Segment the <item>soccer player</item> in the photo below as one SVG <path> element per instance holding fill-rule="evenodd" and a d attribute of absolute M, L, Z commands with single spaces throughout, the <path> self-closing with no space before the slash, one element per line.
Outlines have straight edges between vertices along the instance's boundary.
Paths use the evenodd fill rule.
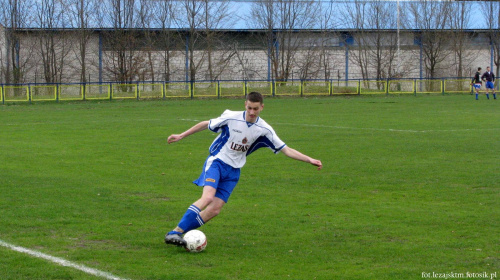
<path fill-rule="evenodd" d="M 490 67 L 488 66 L 486 69 L 486 70 L 481 77 L 482 81 L 486 81 L 486 95 L 489 100 L 489 88 L 490 90 L 491 88 L 494 99 L 496 99 L 496 94 L 494 89 L 494 85 L 495 77 L 493 73 L 493 72 L 490 71 Z"/>
<path fill-rule="evenodd" d="M 471 86 L 472 84 L 475 90 L 475 99 L 478 100 L 479 91 L 482 85 L 481 77 L 480 79 L 481 74 L 480 72 L 482 68 L 480 67 L 478 67 L 477 71 L 473 79 L 472 78 Z"/>
<path fill-rule="evenodd" d="M 247 95 L 245 103 L 245 111 L 232 111 L 226 110 L 220 117 L 198 123 L 183 133 L 170 135 L 167 140 L 169 144 L 176 142 L 192 134 L 208 129 L 219 134 L 210 147 L 210 154 L 206 160 L 200 177 L 192 183 L 204 188 L 201 197 L 189 207 L 176 228 L 166 234 L 165 243 L 185 247 L 186 243 L 182 236 L 186 232 L 198 228 L 219 214 L 220 210 L 227 202 L 240 177 L 240 170 L 244 165 L 249 154 L 262 147 L 270 148 L 276 154 L 280 152 L 293 159 L 306 162 L 316 166 L 318 170 L 322 170 L 322 162 L 301 153 L 287 146 L 276 134 L 272 127 L 263 120 L 259 116 L 264 107 L 262 94 L 256 92 L 252 92 Z"/>

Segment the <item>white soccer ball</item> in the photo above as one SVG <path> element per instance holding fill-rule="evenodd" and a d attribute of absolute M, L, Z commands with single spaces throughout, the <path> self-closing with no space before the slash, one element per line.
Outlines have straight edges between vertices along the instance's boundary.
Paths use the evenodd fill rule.
<path fill-rule="evenodd" d="M 204 250 L 207 245 L 207 241 L 206 237 L 204 233 L 198 230 L 191 230 L 184 235 L 184 239 L 186 242 L 186 250 L 190 252 L 200 252 Z"/>

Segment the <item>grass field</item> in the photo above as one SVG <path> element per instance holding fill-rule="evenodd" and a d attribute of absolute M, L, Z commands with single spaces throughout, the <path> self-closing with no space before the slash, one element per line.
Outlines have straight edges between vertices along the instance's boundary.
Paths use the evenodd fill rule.
<path fill-rule="evenodd" d="M 40 252 L 115 275 L 123 279 L 423 279 L 429 275 L 479 273 L 500 277 L 500 100 L 475 99 L 470 95 L 451 96 L 420 96 L 307 98 L 267 98 L 262 116 L 289 146 L 323 161 L 323 170 L 262 149 L 249 157 L 238 186 L 219 216 L 201 228 L 208 237 L 208 248 L 198 255 L 163 244 L 164 234 L 175 226 L 187 208 L 202 192 L 190 182 L 198 176 L 215 134 L 206 130 L 169 146 L 165 142 L 169 134 L 182 132 L 199 121 L 219 116 L 225 109 L 243 110 L 242 99 L 211 100 L 125 101 L 42 103 L 0 106 L 0 241 Z M 98 279 L 102 278 L 0 246 L 0 279 Z"/>

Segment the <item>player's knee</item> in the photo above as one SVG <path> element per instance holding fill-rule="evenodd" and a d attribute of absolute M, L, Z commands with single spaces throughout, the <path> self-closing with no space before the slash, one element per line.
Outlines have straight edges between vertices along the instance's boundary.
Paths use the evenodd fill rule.
<path fill-rule="evenodd" d="M 214 201 L 214 197 L 212 196 L 204 196 L 202 197 L 203 203 L 206 206 L 210 204 Z"/>
<path fill-rule="evenodd" d="M 212 218 L 213 217 L 214 217 L 220 214 L 221 208 L 214 207 L 213 209 L 212 207 L 208 209 L 207 210 Z"/>

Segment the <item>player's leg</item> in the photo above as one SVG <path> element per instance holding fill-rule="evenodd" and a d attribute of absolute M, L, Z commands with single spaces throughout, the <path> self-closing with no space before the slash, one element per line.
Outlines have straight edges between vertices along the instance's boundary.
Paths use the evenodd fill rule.
<path fill-rule="evenodd" d="M 191 205 L 184 214 L 176 228 L 166 234 L 165 241 L 167 244 L 171 244 L 179 246 L 185 246 L 185 241 L 181 235 L 189 231 L 197 228 L 203 225 L 208 220 L 204 220 L 200 215 L 201 209 L 203 209 L 209 205 L 214 201 L 215 194 L 216 192 L 216 188 L 209 186 L 204 186 L 202 197 Z"/>
<path fill-rule="evenodd" d="M 486 96 L 488 100 L 489 98 L 489 92 L 490 86 L 490 82 L 486 82 Z"/>
<path fill-rule="evenodd" d="M 199 227 L 205 223 L 206 221 L 200 217 L 200 211 L 206 207 L 214 201 L 216 190 L 214 187 L 208 186 L 204 186 L 203 193 L 201 198 L 195 202 L 189 207 L 177 226 L 173 231 L 173 233 L 184 233 L 188 231 Z"/>
<path fill-rule="evenodd" d="M 475 90 L 475 99 L 478 100 L 480 86 L 479 86 L 475 84 L 474 86 Z"/>
<path fill-rule="evenodd" d="M 231 194 L 239 179 L 240 169 L 234 168 L 222 162 L 213 161 L 206 165 L 200 177 L 193 182 L 198 185 L 204 185 L 202 197 L 190 206 L 176 228 L 165 236 L 165 243 L 181 246 L 185 246 L 185 241 L 182 237 L 182 234 L 191 230 L 198 228 L 219 214 Z M 225 174 L 222 178 L 220 174 Z"/>
<path fill-rule="evenodd" d="M 224 206 L 227 202 L 238 182 L 240 177 L 240 169 L 226 166 L 224 172 L 224 176 L 221 178 L 214 196 L 212 201 L 201 211 L 200 215 L 203 221 L 207 222 L 218 215 Z"/>
<path fill-rule="evenodd" d="M 207 206 L 204 210 L 200 212 L 201 219 L 205 222 L 207 222 L 218 215 L 225 204 L 224 200 L 221 199 L 217 197 L 214 197 L 213 201 L 209 204 Z"/>
<path fill-rule="evenodd" d="M 212 202 L 215 196 L 220 178 L 221 170 L 219 164 L 209 157 L 205 163 L 203 170 L 200 176 L 194 183 L 199 186 L 203 186 L 203 193 L 200 199 L 190 205 L 175 229 L 167 233 L 165 237 L 165 241 L 167 244 L 171 244 L 179 246 L 185 246 L 185 241 L 182 237 L 182 234 L 201 226 L 206 222 L 200 217 L 200 212 L 208 205 Z"/>
<path fill-rule="evenodd" d="M 211 203 L 212 203 L 215 197 L 216 191 L 217 191 L 216 188 L 206 185 L 208 186 L 204 186 L 203 191 L 202 197 L 194 203 L 192 204 L 195 206 L 199 208 L 199 209 L 203 209 L 209 205 Z"/>

